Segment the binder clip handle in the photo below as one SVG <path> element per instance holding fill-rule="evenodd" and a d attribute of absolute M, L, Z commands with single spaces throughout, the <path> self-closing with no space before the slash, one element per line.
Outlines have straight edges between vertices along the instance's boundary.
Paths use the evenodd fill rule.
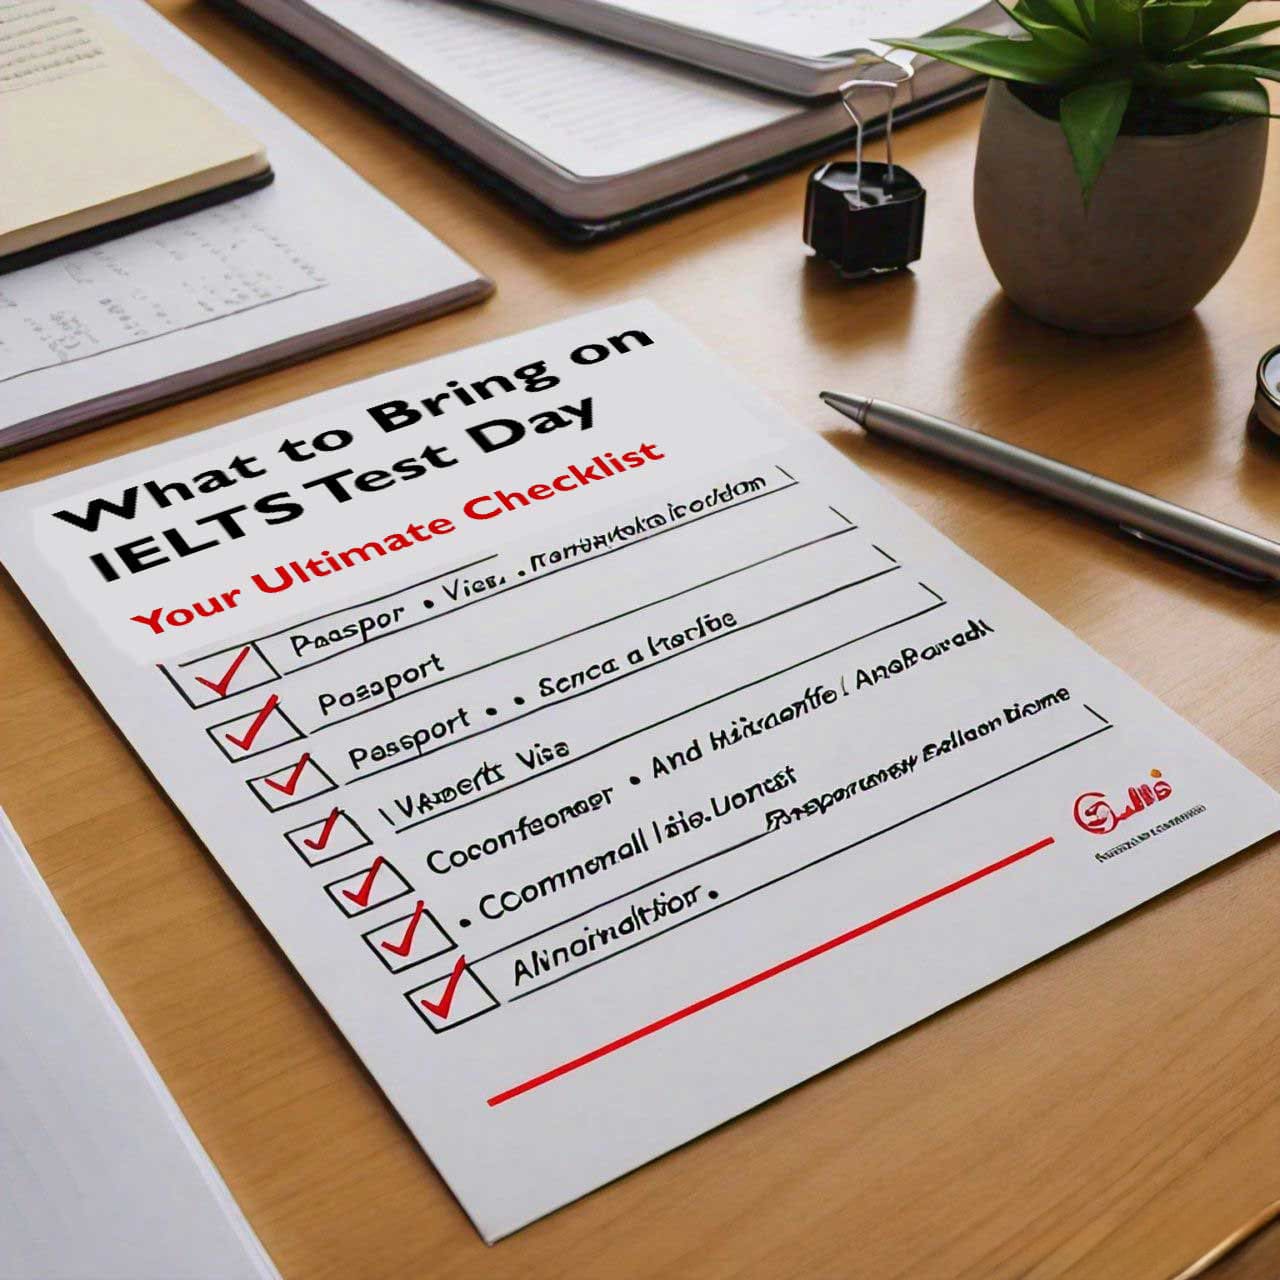
<path fill-rule="evenodd" d="M 899 68 L 905 73 L 895 80 L 855 78 L 845 82 L 838 87 L 841 104 L 854 122 L 855 130 L 855 178 L 854 199 L 860 203 L 865 131 L 863 119 L 852 96 L 856 90 L 871 88 L 885 89 L 888 93 L 885 115 L 886 183 L 893 185 L 895 174 L 892 145 L 893 139 L 894 110 L 898 89 L 910 81 L 914 74 L 914 67 L 908 64 Z"/>
<path fill-rule="evenodd" d="M 870 75 L 849 80 L 839 87 L 840 103 L 853 121 L 855 133 L 855 162 L 830 162 L 811 173 L 806 193 L 804 239 L 819 256 L 829 260 L 845 277 L 854 279 L 903 269 L 921 256 L 925 191 L 912 174 L 894 162 L 892 145 L 894 104 L 898 91 L 914 75 L 912 65 L 882 63 L 903 73 L 894 80 Z M 864 159 L 865 125 L 855 94 L 868 90 L 883 90 L 887 95 L 885 120 L 886 160 L 883 164 Z"/>

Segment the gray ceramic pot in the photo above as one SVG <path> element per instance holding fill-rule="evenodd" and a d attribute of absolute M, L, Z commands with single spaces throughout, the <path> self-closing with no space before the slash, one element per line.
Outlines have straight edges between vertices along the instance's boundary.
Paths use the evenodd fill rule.
<path fill-rule="evenodd" d="M 1111 334 L 1136 333 L 1166 325 L 1190 312 L 1224 273 L 1243 243 L 1259 202 L 1267 143 L 1268 119 L 1255 117 L 1232 120 L 1199 132 L 1169 136 L 1121 136 L 1104 166 L 1086 210 L 1061 126 L 1020 102 L 1001 81 L 992 81 L 987 94 L 976 163 L 974 197 L 977 226 L 988 260 L 1003 289 L 1019 307 L 1047 323 L 1074 330 Z"/>

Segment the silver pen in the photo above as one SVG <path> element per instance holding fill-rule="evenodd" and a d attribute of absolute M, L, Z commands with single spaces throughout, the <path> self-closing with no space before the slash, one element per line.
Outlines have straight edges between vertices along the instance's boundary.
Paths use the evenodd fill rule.
<path fill-rule="evenodd" d="M 1162 499 L 933 416 L 866 397 L 821 392 L 821 400 L 875 434 L 880 434 L 1064 503 L 1109 522 L 1138 539 L 1251 581 L 1272 583 L 1280 581 L 1280 544 Z"/>

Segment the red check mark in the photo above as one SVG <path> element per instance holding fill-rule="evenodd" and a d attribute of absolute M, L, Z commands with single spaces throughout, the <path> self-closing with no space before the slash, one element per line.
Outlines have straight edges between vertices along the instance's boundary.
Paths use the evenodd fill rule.
<path fill-rule="evenodd" d="M 228 689 L 237 672 L 251 650 L 251 646 L 245 646 L 237 655 L 224 675 L 216 682 L 201 676 L 195 676 L 196 680 L 212 690 L 220 697 L 225 697 Z"/>
<path fill-rule="evenodd" d="M 287 795 L 293 795 L 304 771 L 310 759 L 310 754 L 305 752 L 293 768 L 287 781 L 279 782 L 269 777 L 262 779 L 265 784 Z"/>
<path fill-rule="evenodd" d="M 413 945 L 413 940 L 419 924 L 425 912 L 425 903 L 420 899 L 416 905 L 414 912 L 410 919 L 400 943 L 394 943 L 384 940 L 380 940 L 380 947 L 403 958 L 407 956 Z"/>
<path fill-rule="evenodd" d="M 317 851 L 323 850 L 327 844 L 340 814 L 340 810 L 336 805 L 326 819 L 317 838 L 303 837 L 303 843 L 308 847 Z"/>
<path fill-rule="evenodd" d="M 342 895 L 361 908 L 368 906 L 374 882 L 379 870 L 384 865 L 385 859 L 378 854 L 357 890 L 342 889 Z"/>
<path fill-rule="evenodd" d="M 466 966 L 466 959 L 464 955 L 459 955 L 447 982 L 443 994 L 437 1002 L 432 1002 L 424 997 L 420 997 L 420 1004 L 431 1013 L 442 1019 L 447 1019 L 459 984 Z"/>
<path fill-rule="evenodd" d="M 249 750 L 263 726 L 278 704 L 278 695 L 272 694 L 264 705 L 259 711 L 243 737 L 238 737 L 230 733 L 225 734 L 226 739 L 234 746 L 245 751 Z"/>

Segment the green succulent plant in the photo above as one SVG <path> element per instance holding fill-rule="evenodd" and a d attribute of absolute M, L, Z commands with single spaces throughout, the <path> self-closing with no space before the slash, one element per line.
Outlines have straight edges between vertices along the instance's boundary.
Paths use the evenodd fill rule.
<path fill-rule="evenodd" d="M 1280 20 L 1218 29 L 1240 12 L 1251 0 L 1019 0 L 1007 11 L 1020 29 L 1009 36 L 954 26 L 918 39 L 885 39 L 893 47 L 925 54 L 994 77 L 1049 89 L 1058 99 L 1059 116 L 1086 202 L 1127 117 L 1152 117 L 1173 109 L 1221 116 L 1272 115 L 1262 80 L 1280 80 L 1280 45 L 1259 42 L 1259 37 L 1280 27 Z"/>

